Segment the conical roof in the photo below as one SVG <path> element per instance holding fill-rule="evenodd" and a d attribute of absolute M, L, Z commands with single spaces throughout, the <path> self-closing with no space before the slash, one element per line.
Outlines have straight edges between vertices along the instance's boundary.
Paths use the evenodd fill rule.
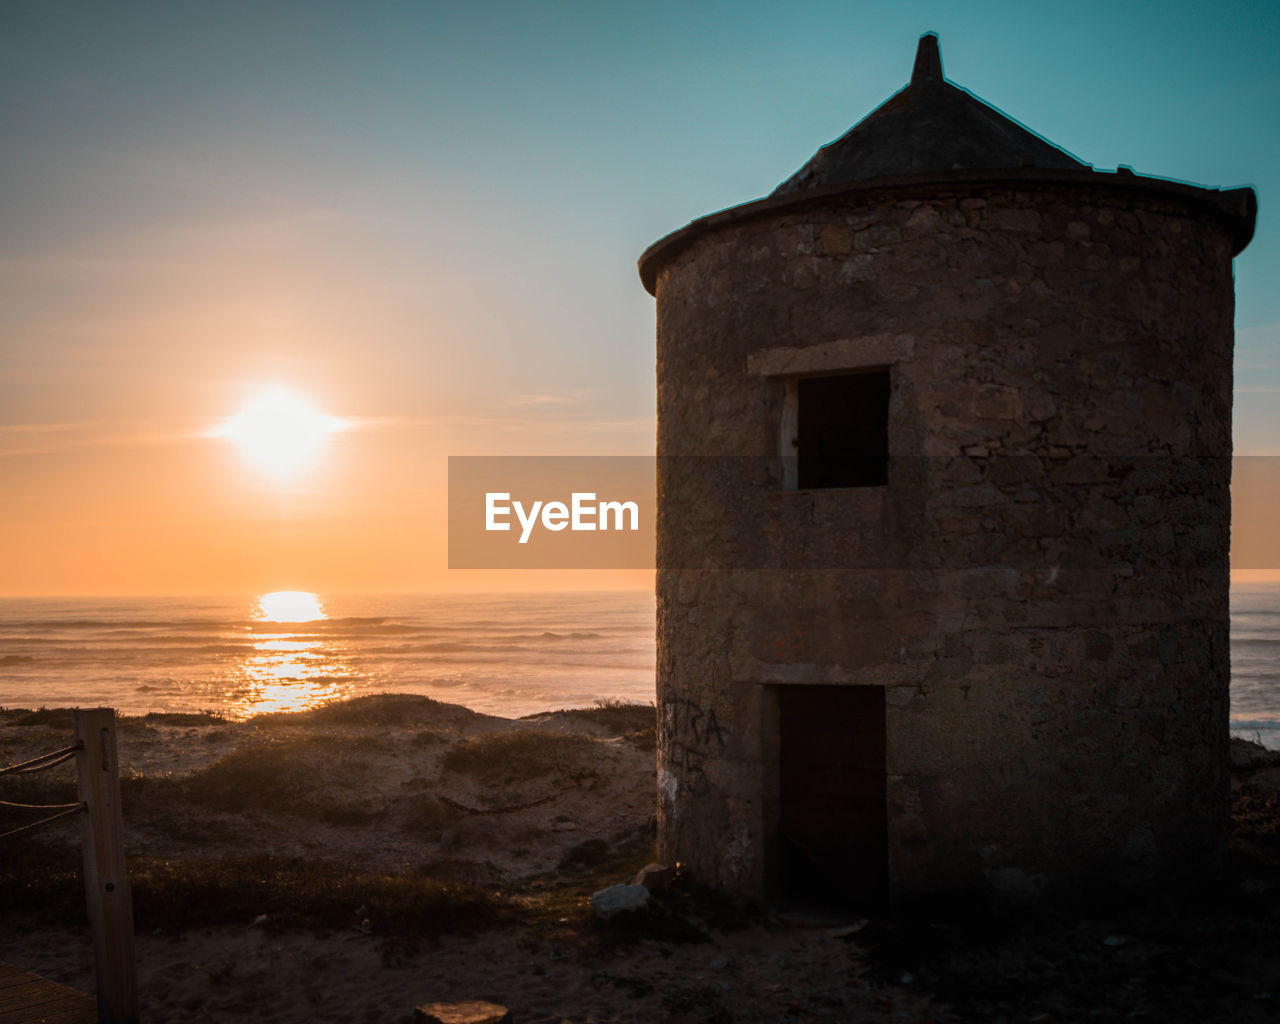
<path fill-rule="evenodd" d="M 962 187 L 972 190 L 994 185 L 1039 190 L 1064 187 L 1106 190 L 1112 193 L 1140 193 L 1188 202 L 1222 218 L 1231 237 L 1233 255 L 1243 249 L 1253 236 L 1258 201 L 1251 187 L 1221 190 L 1166 179 L 1140 176 L 1124 166 L 1113 173 L 1095 170 L 966 91 L 944 80 L 937 36 L 929 32 L 920 38 L 911 82 L 838 139 L 825 147 L 767 197 L 701 217 L 652 244 L 640 257 L 639 270 L 645 289 L 655 295 L 660 269 L 700 237 L 754 219 L 844 200 L 855 194 L 936 195 L 940 189 Z"/>
<path fill-rule="evenodd" d="M 820 149 L 811 160 L 773 192 L 773 196 L 794 195 L 808 190 L 890 176 L 913 175 L 947 171 L 1033 168 L 1080 171 L 1089 167 L 943 77 L 938 37 L 930 32 L 920 37 L 911 82 L 834 142 Z"/>

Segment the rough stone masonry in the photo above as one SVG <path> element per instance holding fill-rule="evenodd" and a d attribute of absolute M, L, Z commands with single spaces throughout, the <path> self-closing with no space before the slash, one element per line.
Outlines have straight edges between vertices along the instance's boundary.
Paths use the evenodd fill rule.
<path fill-rule="evenodd" d="M 990 891 L 1015 901 L 1088 884 L 1139 884 L 1166 873 L 1211 870 L 1222 854 L 1227 808 L 1228 593 L 1234 257 L 1251 238 L 1257 202 L 1250 190 L 1219 191 L 1086 167 L 944 80 L 934 36 L 923 37 L 912 82 L 765 199 L 700 219 L 651 246 L 640 261 L 642 279 L 657 298 L 659 824 L 661 858 L 714 885 L 765 895 L 810 894 L 804 875 L 834 880 L 840 903 L 880 902 L 942 891 Z M 868 486 L 798 486 L 793 464 L 806 458 L 805 380 L 887 373 L 887 482 Z M 823 688 L 851 688 L 874 699 L 846 706 Z M 864 772 L 848 794 L 830 780 Z"/>

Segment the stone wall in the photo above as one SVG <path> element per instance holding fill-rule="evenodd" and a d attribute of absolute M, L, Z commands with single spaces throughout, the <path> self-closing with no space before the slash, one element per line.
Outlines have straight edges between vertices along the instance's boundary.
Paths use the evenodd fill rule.
<path fill-rule="evenodd" d="M 769 886 L 775 736 L 770 688 L 796 683 L 872 684 L 886 687 L 890 873 L 893 895 L 988 886 L 1016 898 L 1088 880 L 1141 881 L 1166 868 L 1199 869 L 1221 855 L 1227 801 L 1228 569 L 1233 296 L 1230 237 L 1208 209 L 1187 200 L 1092 186 L 941 187 L 931 195 L 859 192 L 710 229 L 673 257 L 658 274 L 660 850 L 706 882 L 759 893 Z M 884 488 L 784 491 L 779 437 L 787 375 L 890 366 L 890 484 Z"/>

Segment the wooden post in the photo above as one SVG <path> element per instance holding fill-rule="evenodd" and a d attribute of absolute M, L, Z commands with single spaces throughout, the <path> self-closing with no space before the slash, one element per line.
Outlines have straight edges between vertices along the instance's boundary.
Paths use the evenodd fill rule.
<path fill-rule="evenodd" d="M 125 864 L 114 712 L 111 708 L 75 709 L 73 717 L 76 738 L 84 744 L 76 756 L 79 797 L 87 806 L 83 827 L 83 855 L 86 902 L 93 935 L 99 1016 L 101 1024 L 137 1024 L 139 1013 L 131 897 Z"/>

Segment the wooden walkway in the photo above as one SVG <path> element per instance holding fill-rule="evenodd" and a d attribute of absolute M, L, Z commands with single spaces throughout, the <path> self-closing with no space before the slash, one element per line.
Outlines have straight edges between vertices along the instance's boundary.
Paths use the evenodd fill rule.
<path fill-rule="evenodd" d="M 0 963 L 0 1024 L 98 1024 L 97 999 L 80 991 L 48 981 L 34 974 Z"/>

